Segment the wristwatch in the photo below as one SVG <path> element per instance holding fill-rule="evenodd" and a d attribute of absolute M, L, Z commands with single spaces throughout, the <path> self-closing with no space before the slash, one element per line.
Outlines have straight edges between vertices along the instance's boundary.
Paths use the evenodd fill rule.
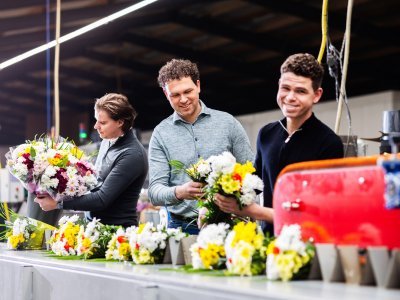
<path fill-rule="evenodd" d="M 57 209 L 63 209 L 63 201 L 62 200 L 58 202 L 57 203 Z"/>

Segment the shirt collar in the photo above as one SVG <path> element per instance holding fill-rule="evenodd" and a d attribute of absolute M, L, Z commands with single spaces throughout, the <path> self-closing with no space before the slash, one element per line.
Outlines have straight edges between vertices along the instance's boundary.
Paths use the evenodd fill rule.
<path fill-rule="evenodd" d="M 312 115 L 306 120 L 304 122 L 300 127 L 301 128 L 298 128 L 303 130 L 311 126 L 313 126 L 312 125 L 316 119 L 316 118 L 313 112 Z M 284 125 L 287 129 L 287 120 L 288 119 L 284 118 L 280 120 L 280 123 Z"/>
<path fill-rule="evenodd" d="M 206 115 L 211 115 L 211 110 L 205 105 L 203 101 L 199 100 L 200 102 L 201 107 L 201 111 L 197 119 L 201 118 Z M 176 111 L 174 111 L 173 116 L 173 122 L 175 123 L 179 121 L 187 123 Z M 196 119 L 195 123 L 197 121 Z"/>

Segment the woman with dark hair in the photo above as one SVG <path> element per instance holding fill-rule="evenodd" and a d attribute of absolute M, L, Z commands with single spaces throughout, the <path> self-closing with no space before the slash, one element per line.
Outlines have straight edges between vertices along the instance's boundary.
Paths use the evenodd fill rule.
<path fill-rule="evenodd" d="M 144 148 L 133 133 L 132 128 L 137 113 L 124 95 L 111 93 L 95 101 L 95 113 L 96 123 L 94 127 L 98 132 L 102 141 L 96 163 L 98 186 L 89 193 L 79 197 L 64 197 L 58 202 L 49 196 L 38 196 L 35 200 L 45 212 L 56 209 L 68 209 L 88 211 L 87 216 L 89 220 L 95 217 L 105 224 L 121 225 L 125 227 L 137 225 L 136 204 L 148 171 L 147 155 Z"/>

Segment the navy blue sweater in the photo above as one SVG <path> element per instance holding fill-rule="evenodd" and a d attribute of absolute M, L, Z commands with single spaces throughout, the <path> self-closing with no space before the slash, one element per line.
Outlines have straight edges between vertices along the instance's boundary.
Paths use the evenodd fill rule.
<path fill-rule="evenodd" d="M 272 207 L 272 202 L 273 190 L 277 177 L 282 169 L 288 165 L 294 163 L 307 161 L 337 158 L 344 157 L 342 140 L 327 126 L 319 120 L 313 115 L 305 121 L 300 130 L 294 133 L 289 140 L 285 143 L 289 135 L 279 122 L 270 123 L 263 127 L 259 132 L 257 140 L 257 151 L 255 163 L 257 172 L 257 175 L 261 177 L 264 183 L 264 207 Z M 265 229 L 269 232 L 273 233 L 271 224 L 267 224 Z M 285 118 L 280 121 L 286 128 L 286 120 Z"/>

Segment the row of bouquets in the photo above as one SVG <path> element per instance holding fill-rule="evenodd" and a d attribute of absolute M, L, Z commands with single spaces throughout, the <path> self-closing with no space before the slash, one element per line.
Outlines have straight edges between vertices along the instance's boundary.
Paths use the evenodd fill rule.
<path fill-rule="evenodd" d="M 59 256 L 75 256 L 83 259 L 104 258 L 108 260 L 131 261 L 135 264 L 153 264 L 162 263 L 170 239 L 177 243 L 187 235 L 179 229 L 172 229 L 147 223 L 125 228 L 116 226 L 104 225 L 99 220 L 94 219 L 90 222 L 86 222 L 77 216 L 65 216 L 59 220 L 59 228 L 54 228 L 41 222 L 25 217 L 14 214 L 14 222 L 8 222 L 6 235 L 8 249 L 41 249 L 44 231 L 49 229 L 53 231 L 47 242 L 54 255 Z M 222 270 L 226 274 L 248 276 L 266 274 L 268 279 L 275 280 L 281 279 L 285 281 L 305 276 L 310 268 L 311 262 L 315 254 L 315 248 L 311 243 L 302 241 L 300 226 L 292 225 L 284 227 L 278 237 L 270 238 L 266 237 L 254 222 L 240 222 L 232 227 L 225 223 L 211 224 L 203 228 L 190 248 L 192 269 L 199 270 Z"/>

